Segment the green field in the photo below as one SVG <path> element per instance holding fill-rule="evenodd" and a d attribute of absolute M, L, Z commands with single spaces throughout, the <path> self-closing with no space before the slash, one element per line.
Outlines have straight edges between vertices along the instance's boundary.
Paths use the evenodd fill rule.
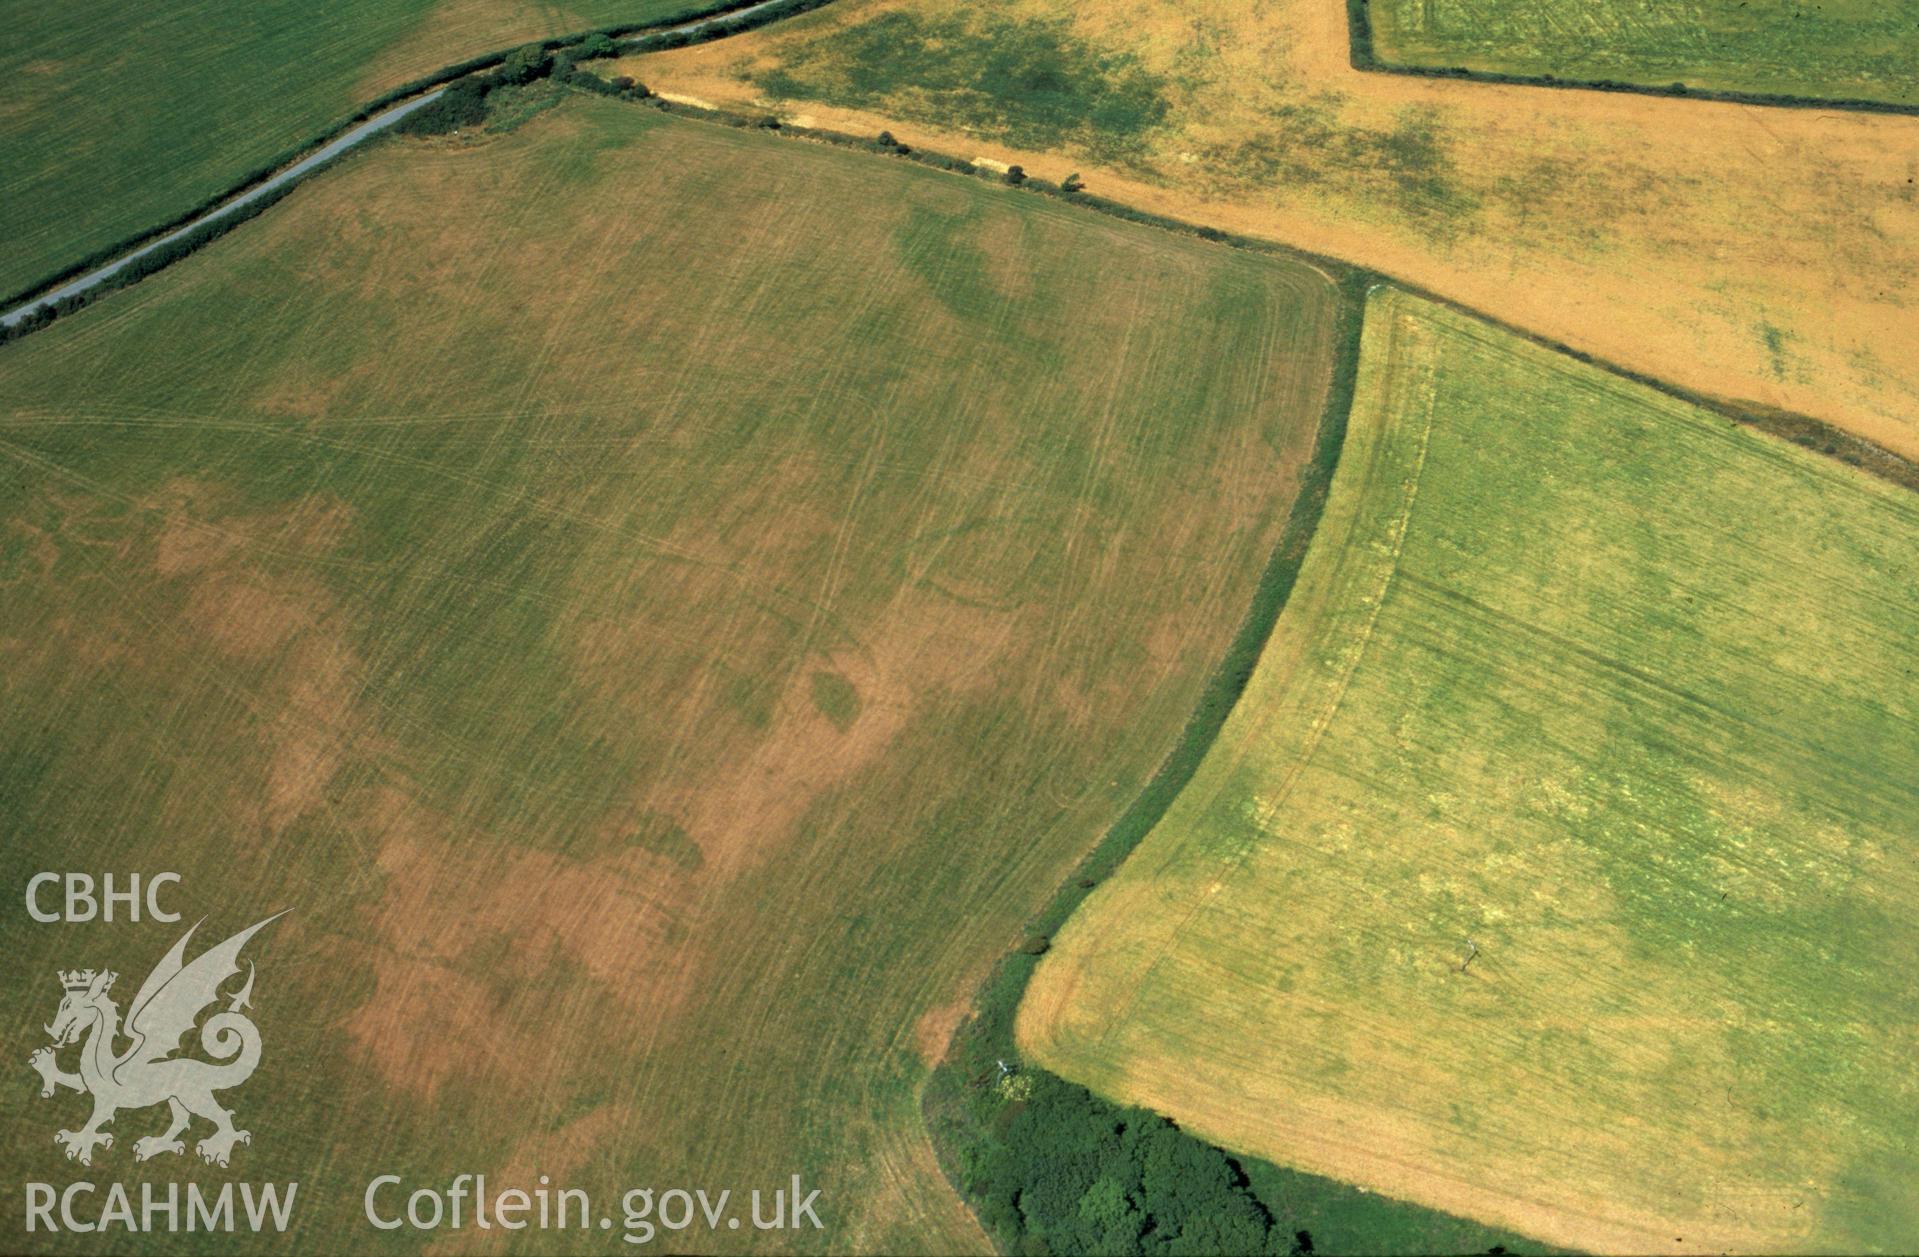
<path fill-rule="evenodd" d="M 640 22 L 708 6 L 694 0 L 430 0 L 254 0 L 242 5 L 199 0 L 133 6 L 102 0 L 52 5 L 25 0 L 0 0 L 0 28 L 9 32 L 0 62 L 0 240 L 0 294 L 16 292 L 97 250 L 171 220 L 340 119 L 381 91 L 446 65 L 525 40 L 614 23 Z"/>
<path fill-rule="evenodd" d="M 179 908 L 209 934 L 292 908 L 258 943 L 262 1070 L 231 1098 L 255 1136 L 229 1173 L 128 1155 L 158 1112 L 129 1113 L 91 1171 L 61 1161 L 51 1134 L 76 1122 L 75 1097 L 34 1098 L 24 1064 L 1 1123 L 8 1180 L 298 1179 L 303 1199 L 287 1249 L 418 1249 L 420 1238 L 366 1229 L 359 1194 L 375 1172 L 442 1186 L 459 1171 L 526 1186 L 537 1172 L 611 1202 L 623 1187 L 819 1187 L 824 1232 L 689 1234 L 654 1249 L 978 1250 L 985 1241 L 939 1174 L 919 1118 L 918 1088 L 981 977 L 1167 753 L 1239 620 L 1288 515 L 1329 379 L 1338 291 L 1317 270 L 1116 221 L 971 178 L 580 96 L 489 139 L 382 141 L 201 253 L 0 353 L 0 865 L 11 891 L 40 868 L 180 870 Z M 60 998 L 55 968 L 115 966 L 131 990 L 179 927 L 118 924 L 11 932 L 0 1003 L 22 1062 Z M 580 1251 L 578 1233 L 527 1234 L 518 1249 Z M 73 1243 L 4 1230 L 9 1251 Z"/>
<path fill-rule="evenodd" d="M 1614 81 L 1658 88 L 1681 82 L 1690 88 L 1822 99 L 1853 99 L 1919 106 L 1919 0 L 1833 0 L 1809 5 L 1793 0 L 1371 0 L 1368 6 L 1374 54 L 1392 68 L 1450 68 L 1577 81 Z"/>
<path fill-rule="evenodd" d="M 1919 1238 L 1919 1087 L 1911 1068 L 1919 1015 L 1919 868 L 1910 857 L 1919 800 L 1919 501 L 1908 492 L 1395 289 L 1372 296 L 1347 444 L 1304 570 L 1247 691 L 1197 775 L 1152 834 L 1055 939 L 1021 1005 L 1020 1041 L 1041 1064 L 1106 1095 L 1151 1107 L 1221 1145 L 1582 1249 L 1608 1251 L 1912 1251 Z"/>

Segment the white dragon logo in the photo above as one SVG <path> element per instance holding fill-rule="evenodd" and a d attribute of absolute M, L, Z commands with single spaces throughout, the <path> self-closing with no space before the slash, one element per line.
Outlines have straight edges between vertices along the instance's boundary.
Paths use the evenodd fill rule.
<path fill-rule="evenodd" d="M 69 1158 L 90 1166 L 95 1147 L 111 1148 L 114 1136 L 101 1130 L 119 1111 L 168 1103 L 172 1119 L 163 1134 L 141 1137 L 134 1145 L 136 1160 L 185 1151 L 179 1136 L 194 1115 L 215 1123 L 215 1131 L 196 1145 L 201 1158 L 225 1168 L 235 1143 L 250 1143 L 250 1132 L 234 1128 L 231 1112 L 216 1102 L 213 1093 L 238 1086 L 251 1076 L 260 1061 L 260 1033 L 252 1020 L 239 1011 L 249 1006 L 255 974 L 249 961 L 246 983 L 200 1027 L 200 1045 L 216 1063 L 174 1055 L 204 1010 L 220 999 L 219 985 L 239 970 L 238 955 L 245 942 L 283 912 L 251 926 L 186 963 L 183 953 L 198 924 L 188 930 L 151 972 L 132 1001 L 123 1033 L 118 1009 L 108 994 L 117 974 L 89 969 L 59 974 L 66 992 L 53 1023 L 45 1028 L 55 1043 L 34 1051 L 28 1062 L 43 1078 L 42 1097 L 52 1097 L 59 1086 L 91 1094 L 94 1106 L 90 1120 L 79 1131 L 61 1130 L 54 1137 Z M 81 1049 L 78 1074 L 60 1069 L 55 1053 L 90 1032 Z M 122 1037 L 132 1040 L 129 1049 L 117 1053 L 114 1043 Z"/>

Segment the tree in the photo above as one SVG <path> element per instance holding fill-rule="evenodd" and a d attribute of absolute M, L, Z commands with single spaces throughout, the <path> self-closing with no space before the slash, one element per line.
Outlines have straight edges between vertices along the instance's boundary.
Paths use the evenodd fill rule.
<path fill-rule="evenodd" d="M 618 45 L 604 33 L 594 32 L 572 48 L 571 56 L 577 60 L 586 60 L 612 57 L 618 54 Z"/>
<path fill-rule="evenodd" d="M 445 89 L 437 99 L 411 113 L 398 124 L 399 129 L 412 134 L 425 135 L 443 134 L 478 125 L 486 119 L 485 83 L 470 77 L 457 81 Z"/>
<path fill-rule="evenodd" d="M 1102 1175 L 1080 1198 L 1077 1208 L 1077 1215 L 1103 1236 L 1122 1228 L 1130 1228 L 1130 1238 L 1138 1238 L 1140 1214 L 1128 1197 L 1121 1183 L 1112 1175 Z"/>
<path fill-rule="evenodd" d="M 1022 166 L 1016 164 L 1010 166 L 1005 173 L 1004 180 L 1008 185 L 1017 186 L 1025 182 L 1027 176 Z"/>
<path fill-rule="evenodd" d="M 497 82 L 507 85 L 521 85 L 545 76 L 552 70 L 552 57 L 542 45 L 535 43 L 517 48 L 506 56 L 495 76 Z"/>
<path fill-rule="evenodd" d="M 1069 194 L 1077 193 L 1084 189 L 1084 183 L 1078 171 L 1068 175 L 1061 185 L 1062 191 Z"/>

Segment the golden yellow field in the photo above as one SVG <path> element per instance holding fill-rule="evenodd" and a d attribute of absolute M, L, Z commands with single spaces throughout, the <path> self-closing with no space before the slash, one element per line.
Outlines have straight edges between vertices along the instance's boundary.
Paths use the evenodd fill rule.
<path fill-rule="evenodd" d="M 1022 1049 L 1071 1081 L 1163 1113 L 1220 1145 L 1588 1251 L 1909 1252 L 1919 1245 L 1918 874 L 1909 852 L 1919 801 L 1919 502 L 1908 492 L 1392 288 L 1370 300 L 1355 408 L 1328 506 L 1295 590 L 1245 694 L 1197 774 L 1156 829 L 1062 929 L 1029 986 L 1018 1028 Z"/>
<path fill-rule="evenodd" d="M 1095 191 L 1153 209 L 1367 263 L 1555 339 L 1697 391 L 1807 413 L 1919 456 L 1919 146 L 1919 119 L 1362 74 L 1349 66 L 1345 10 L 1337 0 L 1227 0 L 1199 7 L 1170 0 L 1120 0 L 1078 7 L 1005 0 L 967 7 L 977 40 L 954 59 L 985 68 L 1019 31 L 1060 31 L 1084 43 L 1094 67 L 1128 57 L 1161 82 L 1165 117 L 1122 148 L 1006 123 L 1005 102 L 1031 98 L 1030 83 L 977 76 L 968 91 L 928 91 L 896 57 L 902 23 L 953 40 L 951 7 L 928 0 L 840 0 L 822 11 L 723 44 L 637 60 L 629 68 L 651 84 L 718 102 L 770 100 L 777 70 L 821 90 L 774 101 L 782 111 L 868 133 L 887 126 L 909 143 L 1014 161 L 1050 178 L 1079 169 Z M 888 36 L 861 45 L 863 28 Z"/>

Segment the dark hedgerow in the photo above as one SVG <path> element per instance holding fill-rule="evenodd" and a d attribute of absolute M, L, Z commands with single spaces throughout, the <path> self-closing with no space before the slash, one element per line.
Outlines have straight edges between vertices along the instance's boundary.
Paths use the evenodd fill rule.
<path fill-rule="evenodd" d="M 1022 192 L 1060 197 L 1104 215 L 1235 247 L 1302 259 L 1344 282 L 1389 282 L 1423 298 L 1463 312 L 1559 354 L 1567 355 L 1729 419 L 1789 440 L 1802 432 L 1816 433 L 1820 441 L 1835 443 L 1839 459 L 1890 482 L 1919 491 L 1919 463 L 1810 417 L 1748 405 L 1737 405 L 1674 385 L 1508 323 L 1398 277 L 1358 269 L 1345 261 L 1265 240 L 1241 236 L 1153 212 L 1088 192 L 1078 173 L 1072 173 L 1058 184 L 1030 176 L 1019 186 Z M 887 152 L 930 167 L 975 177 L 989 169 L 938 152 L 917 150 L 895 140 L 891 149 L 880 139 L 815 127 L 789 126 L 783 129 L 793 137 L 840 147 Z M 740 125 L 719 109 L 672 106 L 655 98 L 654 106 L 693 117 L 704 117 Z M 1392 160 L 1393 145 L 1381 140 L 1387 163 Z"/>
<path fill-rule="evenodd" d="M 1308 1253 L 1315 1249 L 1311 1231 L 1265 1204 L 1239 1162 L 1154 1113 L 1109 1103 L 1082 1087 L 1021 1062 L 1012 1031 L 1016 1010 L 1047 939 L 1152 829 L 1193 775 L 1248 680 L 1297 576 L 1327 494 L 1341 447 L 1356 377 L 1360 326 L 1368 275 L 1352 271 L 1343 278 L 1337 360 L 1316 442 L 1288 523 L 1262 575 L 1251 606 L 1175 746 L 1140 794 L 1029 926 L 1028 939 L 1001 962 L 925 1088 L 924 1109 L 941 1163 L 1002 1253 L 1129 1253 L 1155 1252 Z"/>
<path fill-rule="evenodd" d="M 577 44 L 572 46 L 567 54 L 574 61 L 610 58 L 619 54 L 618 45 L 605 33 L 596 31 L 589 34 Z"/>
<path fill-rule="evenodd" d="M 16 340 L 88 305 L 106 294 L 131 285 L 190 255 L 239 225 L 259 215 L 296 189 L 297 184 L 286 184 L 267 193 L 221 217 L 141 254 L 93 288 L 36 307 L 14 324 L 0 328 L 0 343 Z"/>
<path fill-rule="evenodd" d="M 576 69 L 570 57 L 556 58 L 542 45 L 535 42 L 511 51 L 492 74 L 468 76 L 450 85 L 435 101 L 413 112 L 396 125 L 395 130 L 412 135 L 441 135 L 479 126 L 488 116 L 487 98 L 496 88 L 522 86 L 548 76 L 579 85 L 596 85 L 596 90 L 611 90 L 601 78 Z"/>
<path fill-rule="evenodd" d="M 645 99 L 651 96 L 651 90 L 629 76 L 623 75 L 608 79 L 587 71 L 566 66 L 554 72 L 553 78 L 569 86 L 603 96 L 631 99 Z"/>
<path fill-rule="evenodd" d="M 1316 445 L 1289 523 L 1263 574 L 1250 609 L 1174 749 L 1133 803 L 1031 924 L 1025 942 L 1004 958 L 924 1090 L 924 1112 L 943 1166 L 1004 1251 L 1256 1251 L 1306 1253 L 1350 1249 L 1353 1235 L 1373 1235 L 1356 1219 L 1424 1212 L 1377 1198 L 1340 1203 L 1347 1243 L 1330 1245 L 1319 1214 L 1282 1206 L 1287 1188 L 1310 1203 L 1355 1190 L 1269 1166 L 1236 1161 L 1153 1114 L 1114 1105 L 1041 1069 L 1021 1066 L 1011 1021 L 1039 955 L 1080 902 L 1128 855 L 1184 787 L 1249 679 L 1264 641 L 1292 588 L 1337 461 L 1356 373 L 1359 314 L 1367 287 L 1382 277 L 1327 259 L 1314 261 L 1338 277 L 1345 295 L 1339 357 Z M 1919 487 L 1856 453 L 1863 450 L 1913 470 L 1894 456 L 1804 418 L 1732 413 L 1721 403 L 1718 412 L 1833 452 L 1881 475 Z M 1084 194 L 1077 173 L 1058 185 L 1028 178 L 1022 194 L 1066 195 L 1098 212 L 1236 246 L 1286 251 Z M 134 282 L 269 207 L 289 187 L 143 258 L 109 286 Z M 797 136 L 846 147 L 911 152 L 887 133 L 875 140 L 806 128 L 788 128 Z M 91 302 L 91 292 L 36 311 L 0 337 L 8 340 Z M 911 153 L 912 160 L 977 176 L 971 163 L 937 154 Z M 1602 362 L 1608 369 L 1698 404 L 1712 404 Z M 565 65 L 566 82 L 585 77 L 619 94 L 640 95 Z M 1537 337 L 1527 338 L 1561 352 L 1573 352 Z"/>
<path fill-rule="evenodd" d="M 942 1167 L 1002 1253 L 1205 1253 L 1298 1254 L 1379 1250 L 1383 1237 L 1399 1251 L 1539 1249 L 1521 1238 L 1312 1176 L 1260 1163 L 1244 1164 L 1157 1114 L 1108 1102 L 1086 1089 L 1022 1061 L 1012 1032 L 1017 1009 L 1039 957 L 1023 944 L 1004 957 L 925 1086 L 922 1108 Z M 1030 940 L 1055 933 L 1097 885 L 1113 872 L 1159 820 L 1196 771 L 1248 681 L 1298 575 L 1328 494 L 1343 442 L 1356 380 L 1365 294 L 1375 275 L 1345 269 L 1334 372 L 1314 448 L 1288 521 L 1243 620 L 1173 749 L 1136 799 L 1028 927 Z"/>
<path fill-rule="evenodd" d="M 478 77 L 469 77 L 453 84 L 435 101 L 414 111 L 394 126 L 396 131 L 417 135 L 438 135 L 478 126 L 486 119 L 486 84 Z"/>
<path fill-rule="evenodd" d="M 505 57 L 492 77 L 495 85 L 523 85 L 548 75 L 553 67 L 553 57 L 542 44 L 534 43 L 516 48 Z"/>

